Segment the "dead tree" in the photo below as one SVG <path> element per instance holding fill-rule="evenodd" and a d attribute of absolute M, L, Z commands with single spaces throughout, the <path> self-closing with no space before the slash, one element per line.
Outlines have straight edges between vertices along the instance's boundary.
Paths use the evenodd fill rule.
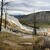
<path fill-rule="evenodd" d="M 36 17 L 34 12 L 34 35 L 38 34 L 36 32 Z"/>
<path fill-rule="evenodd" d="M 7 18 L 7 7 L 6 5 L 4 9 L 5 15 L 5 28 L 6 30 Z M 5 4 L 6 4 L 6 3 L 5 2 Z"/>
<path fill-rule="evenodd" d="M 0 32 L 2 28 L 2 22 L 3 10 L 3 0 L 2 0 L 1 5 L 1 13 L 0 24 Z"/>

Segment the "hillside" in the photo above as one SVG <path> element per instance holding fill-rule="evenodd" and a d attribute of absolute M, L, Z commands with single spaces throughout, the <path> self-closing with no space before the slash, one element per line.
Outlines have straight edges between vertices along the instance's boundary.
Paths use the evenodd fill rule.
<path fill-rule="evenodd" d="M 7 20 L 6 18 L 7 22 L 6 24 L 8 25 L 6 25 L 7 29 L 9 29 L 10 31 L 10 29 L 14 31 L 17 31 L 27 33 L 31 33 L 33 31 L 32 28 L 27 27 L 21 24 L 18 19 L 13 16 L 7 15 Z M 2 24 L 4 27 L 5 23 L 5 15 L 3 15 L 3 19 L 2 23 L 3 22 Z"/>
<path fill-rule="evenodd" d="M 29 26 L 33 26 L 34 18 L 34 16 L 35 14 L 36 24 L 38 24 L 38 26 L 43 25 L 50 25 L 50 11 L 42 11 L 40 12 L 34 13 L 27 15 L 26 15 L 21 18 L 19 18 L 19 21 L 23 24 L 25 24 Z"/>

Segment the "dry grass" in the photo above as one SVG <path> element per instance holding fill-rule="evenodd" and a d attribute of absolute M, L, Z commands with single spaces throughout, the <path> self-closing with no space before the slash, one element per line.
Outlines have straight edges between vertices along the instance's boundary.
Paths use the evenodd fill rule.
<path fill-rule="evenodd" d="M 29 50 L 33 47 L 31 46 L 24 46 L 18 45 L 19 43 L 26 42 L 32 42 L 30 40 L 32 39 L 24 39 L 19 36 L 5 32 L 0 32 L 0 50 Z M 17 46 L 13 47 L 6 43 L 3 43 L 4 40 L 7 40 L 13 42 L 17 44 Z"/>
<path fill-rule="evenodd" d="M 43 45 L 47 43 L 44 43 L 44 39 L 43 39 L 43 36 L 33 36 L 34 37 L 29 39 L 28 38 L 26 39 L 26 38 L 21 38 L 22 37 L 12 34 L 6 32 L 0 32 L 0 50 L 46 50 L 47 49 L 48 50 L 48 48 L 47 47 L 45 47 L 46 45 Z M 27 45 L 25 46 L 25 45 L 18 45 L 19 43 L 25 43 L 26 42 L 32 43 L 32 45 L 31 46 Z M 7 42 L 5 43 L 3 41 L 6 41 L 7 40 Z M 11 43 L 11 44 L 8 43 Z M 13 44 L 11 45 L 11 44 Z M 15 45 L 14 44 L 15 44 Z"/>

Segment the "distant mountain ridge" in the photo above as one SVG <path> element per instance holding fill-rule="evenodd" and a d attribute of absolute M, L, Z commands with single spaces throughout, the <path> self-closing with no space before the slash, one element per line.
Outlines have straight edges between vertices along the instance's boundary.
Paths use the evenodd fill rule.
<path fill-rule="evenodd" d="M 20 18 L 26 15 L 11 15 L 9 16 L 14 16 L 14 17 L 19 19 Z"/>
<path fill-rule="evenodd" d="M 29 20 L 33 20 L 34 14 L 35 14 L 36 20 L 39 22 L 49 22 L 50 20 L 50 11 L 43 11 L 41 12 L 34 13 L 27 15 L 26 15 L 21 18 L 18 19 L 24 20 L 22 19 L 27 20 L 31 21 Z"/>
<path fill-rule="evenodd" d="M 29 24 L 30 25 L 31 24 L 32 26 L 34 19 L 34 14 L 35 16 L 36 21 L 35 19 L 35 21 L 38 23 L 45 23 L 43 24 L 47 23 L 50 24 L 50 11 L 43 11 L 39 12 L 26 15 L 20 18 L 17 18 L 21 21 L 20 22 L 24 24 L 24 22 L 27 26 Z"/>

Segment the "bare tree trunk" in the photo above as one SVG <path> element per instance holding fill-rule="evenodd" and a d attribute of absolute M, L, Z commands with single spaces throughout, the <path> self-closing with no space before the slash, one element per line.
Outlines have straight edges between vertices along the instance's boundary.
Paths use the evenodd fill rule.
<path fill-rule="evenodd" d="M 4 10 L 5 14 L 5 28 L 6 30 L 7 18 L 7 5 Z"/>
<path fill-rule="evenodd" d="M 34 12 L 34 35 L 38 34 L 36 32 L 36 17 Z"/>
<path fill-rule="evenodd" d="M 7 17 L 7 13 L 5 11 L 5 29 L 6 29 Z"/>
<path fill-rule="evenodd" d="M 2 28 L 2 22 L 3 10 L 3 0 L 2 0 L 1 5 L 1 13 L 0 24 L 0 32 Z"/>

